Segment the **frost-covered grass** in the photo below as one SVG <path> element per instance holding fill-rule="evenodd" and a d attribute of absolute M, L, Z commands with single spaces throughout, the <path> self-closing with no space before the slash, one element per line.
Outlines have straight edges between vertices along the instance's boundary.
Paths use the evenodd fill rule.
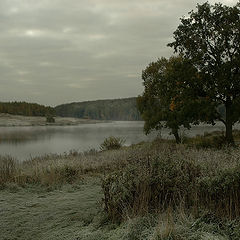
<path fill-rule="evenodd" d="M 0 239 L 3 240 L 17 239 L 21 240 L 36 239 L 42 240 L 49 239 L 77 239 L 81 232 L 84 232 L 87 227 L 93 220 L 100 210 L 99 202 L 102 196 L 101 191 L 101 187 L 96 179 L 89 179 L 84 182 L 73 185 L 66 185 L 59 189 L 49 191 L 48 188 L 40 186 L 28 186 L 27 188 L 23 188 L 13 183 L 9 184 L 8 187 L 0 192 Z"/>
<path fill-rule="evenodd" d="M 134 154 L 135 150 L 131 151 L 127 148 L 124 148 L 119 151 L 110 151 L 98 152 L 95 150 L 90 150 L 89 152 L 81 153 L 75 152 L 73 151 L 68 154 L 62 155 L 53 154 L 31 159 L 23 162 L 19 162 L 9 156 L 0 156 L 0 188 L 4 188 L 7 183 L 13 182 L 20 185 L 33 184 L 48 185 L 46 186 L 57 185 L 61 185 L 67 183 L 72 183 L 81 179 L 89 175 L 101 175 L 125 165 L 129 155 Z"/>
<path fill-rule="evenodd" d="M 101 200 L 103 196 L 99 179 L 92 177 L 71 185 L 67 184 L 58 189 L 51 189 L 41 186 L 30 186 L 23 188 L 15 184 L 8 184 L 8 187 L 1 191 L 0 198 L 0 225 L 1 229 L 0 236 L 0 240 L 30 240 L 34 239 L 39 240 L 67 239 L 74 240 L 139 240 L 168 240 L 172 239 L 177 240 L 185 239 L 192 240 L 197 240 L 201 239 L 205 240 L 212 239 L 217 240 L 240 239 L 240 224 L 236 219 L 231 221 L 222 220 L 211 215 L 205 212 L 199 217 L 195 217 L 187 213 L 180 210 L 175 211 L 168 209 L 164 212 L 135 217 L 127 219 L 119 224 L 112 223 L 102 209 Z"/>
<path fill-rule="evenodd" d="M 21 239 L 45 239 L 122 240 L 150 240 L 214 239 L 218 240 L 229 239 L 240 239 L 239 203 L 240 153 L 240 148 L 204 149 L 175 144 L 160 140 L 149 143 L 142 143 L 132 146 L 110 151 L 79 153 L 73 151 L 66 155 L 50 155 L 20 163 L 9 157 L 0 157 L 0 239 L 6 240 Z M 195 187 L 201 186 L 201 192 Z"/>

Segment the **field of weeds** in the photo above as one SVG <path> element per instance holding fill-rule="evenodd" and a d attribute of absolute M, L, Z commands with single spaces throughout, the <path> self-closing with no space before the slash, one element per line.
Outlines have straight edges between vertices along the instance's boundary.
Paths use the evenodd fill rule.
<path fill-rule="evenodd" d="M 116 150 L 111 150 L 98 152 L 93 150 L 83 153 L 71 152 L 65 155 L 50 155 L 20 163 L 9 157 L 0 157 L 0 219 L 1 230 L 0 239 L 32 239 L 33 234 L 35 239 L 127 239 L 131 240 L 144 239 L 154 240 L 161 239 L 240 239 L 240 148 L 201 148 L 182 144 L 178 145 L 158 139 L 151 143 L 142 143 Z"/>

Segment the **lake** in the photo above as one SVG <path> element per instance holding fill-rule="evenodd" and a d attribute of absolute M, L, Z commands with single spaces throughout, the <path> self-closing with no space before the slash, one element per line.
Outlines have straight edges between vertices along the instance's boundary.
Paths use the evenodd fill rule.
<path fill-rule="evenodd" d="M 143 132 L 143 122 L 127 121 L 116 121 L 116 122 L 89 124 L 83 124 L 75 126 L 44 126 L 22 127 L 0 127 L 0 155 L 10 155 L 20 160 L 25 160 L 32 157 L 53 153 L 59 153 L 69 152 L 70 150 L 85 151 L 92 149 L 92 148 L 99 149 L 100 144 L 104 141 L 104 139 L 110 136 L 120 137 L 126 140 L 125 144 L 128 145 L 144 141 L 149 141 L 153 139 L 157 136 L 156 132 L 146 136 Z M 206 132 L 210 132 L 216 130 L 223 130 L 224 126 L 220 123 L 218 123 L 214 126 L 206 125 L 193 126 L 191 130 L 181 130 L 180 133 L 185 135 L 192 136 Z M 168 134 L 170 130 L 164 129 L 159 134 L 164 138 L 173 138 L 173 136 Z M 239 130 L 239 125 L 236 126 Z"/>

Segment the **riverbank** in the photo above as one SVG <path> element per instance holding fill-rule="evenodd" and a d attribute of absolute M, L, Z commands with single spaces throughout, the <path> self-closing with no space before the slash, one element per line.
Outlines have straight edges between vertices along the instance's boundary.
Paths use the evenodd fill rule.
<path fill-rule="evenodd" d="M 64 117 L 55 117 L 55 123 L 47 123 L 46 121 L 46 117 L 31 117 L 27 116 L 15 115 L 0 113 L 0 127 L 20 126 L 63 126 L 74 125 L 96 123 L 107 122 L 105 121 L 86 119 L 84 119 Z"/>
<path fill-rule="evenodd" d="M 149 143 L 141 143 L 116 150 L 98 152 L 93 150 L 83 153 L 74 152 L 64 155 L 51 155 L 19 163 L 8 157 L 1 157 L 0 164 L 1 187 L 0 194 L 0 222 L 1 232 L 4 240 L 22 239 L 34 239 L 115 240 L 141 240 L 145 239 L 154 240 L 199 240 L 216 239 L 214 240 L 240 239 L 239 201 L 240 197 L 240 148 L 207 148 L 195 147 L 191 144 L 185 144 L 177 145 L 170 141 L 160 139 Z"/>

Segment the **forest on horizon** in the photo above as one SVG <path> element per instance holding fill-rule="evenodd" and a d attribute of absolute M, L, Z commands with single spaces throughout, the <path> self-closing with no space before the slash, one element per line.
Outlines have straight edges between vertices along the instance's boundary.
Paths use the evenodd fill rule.
<path fill-rule="evenodd" d="M 64 117 L 70 117 L 90 119 L 101 120 L 109 120 L 136 121 L 141 120 L 140 114 L 137 108 L 136 103 L 136 97 L 131 98 L 115 99 L 104 100 L 100 100 L 81 102 L 77 102 L 59 105 L 55 107 L 56 108 L 42 105 L 36 103 L 18 102 L 0 102 L 0 113 L 4 113 L 16 115 L 31 116 L 46 116 L 48 115 Z"/>
<path fill-rule="evenodd" d="M 56 115 L 63 117 L 70 117 L 90 119 L 103 120 L 113 120 L 132 121 L 136 121 L 141 120 L 140 114 L 137 108 L 136 100 L 135 96 L 131 98 L 116 99 L 102 100 L 91 101 L 81 102 L 77 102 L 66 104 L 60 105 L 55 107 Z"/>

